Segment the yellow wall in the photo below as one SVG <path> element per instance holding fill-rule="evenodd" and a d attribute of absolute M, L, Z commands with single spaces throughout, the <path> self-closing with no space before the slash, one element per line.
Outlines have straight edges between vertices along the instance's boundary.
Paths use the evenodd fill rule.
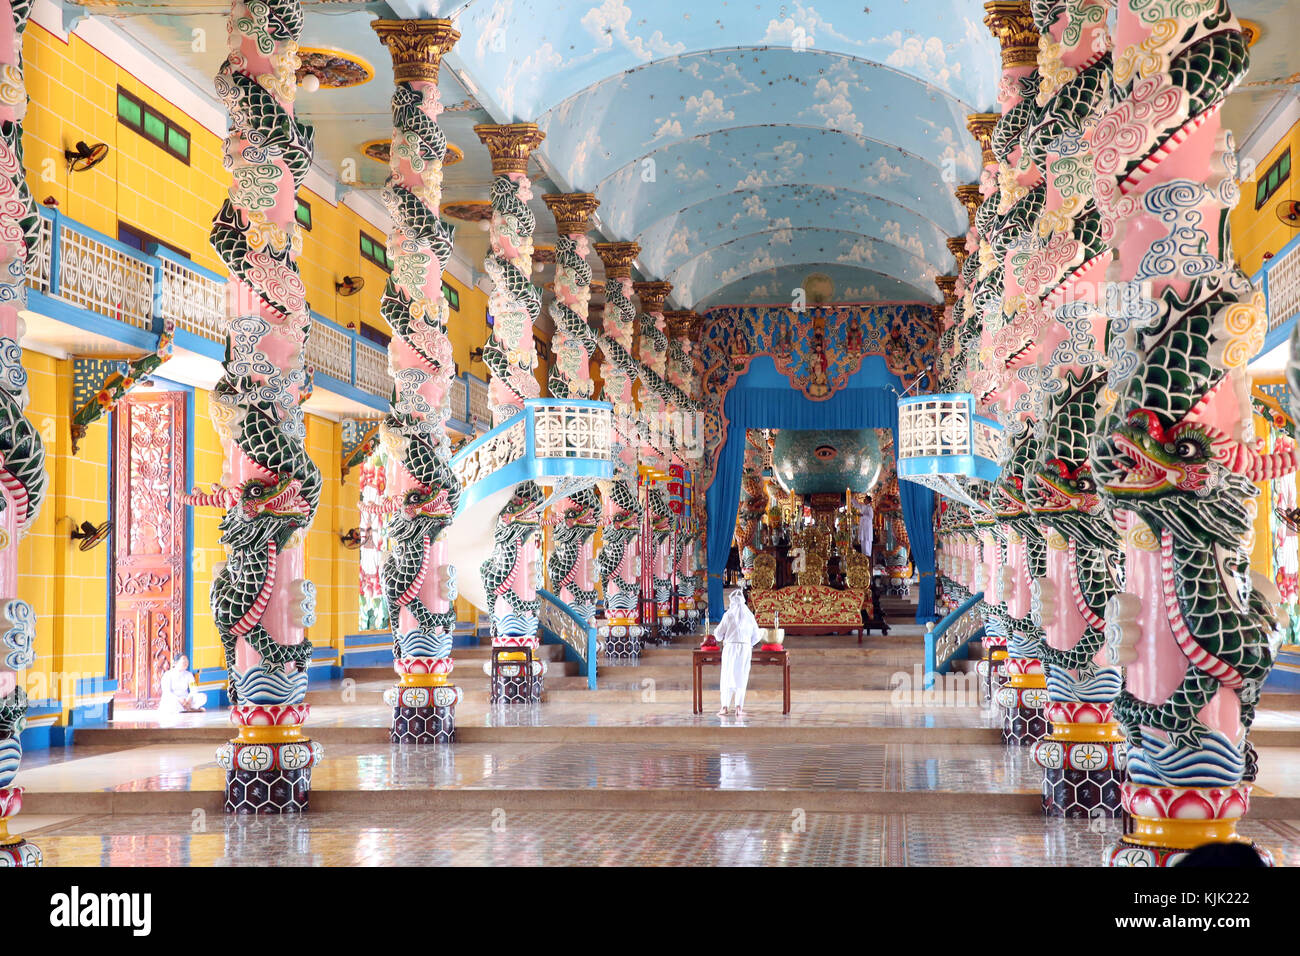
<path fill-rule="evenodd" d="M 1238 262 L 1247 275 L 1254 275 L 1266 261 L 1264 257 L 1268 253 L 1276 254 L 1286 243 L 1300 233 L 1300 228 L 1291 227 L 1278 219 L 1275 210 L 1279 203 L 1287 199 L 1300 199 L 1300 185 L 1297 181 L 1298 172 L 1294 164 L 1300 160 L 1300 123 L 1297 123 L 1272 147 L 1256 168 L 1256 175 L 1263 175 L 1286 148 L 1290 147 L 1293 166 L 1291 175 L 1259 210 L 1255 210 L 1256 178 L 1242 184 L 1241 200 L 1230 216 L 1233 245 Z"/>
<path fill-rule="evenodd" d="M 37 663 L 28 675 L 27 690 L 33 699 L 63 697 L 66 710 L 72 704 L 72 687 L 60 694 L 61 673 L 81 677 L 103 674 L 107 650 L 107 551 L 104 545 L 87 552 L 78 550 L 69 535 L 74 525 L 89 520 L 98 525 L 108 518 L 108 430 L 104 427 L 92 430 L 81 443 L 81 454 L 71 457 L 69 422 L 72 386 L 71 363 L 28 352 L 23 358 L 29 374 L 30 418 L 47 443 L 48 492 L 41 511 L 18 550 L 18 596 L 32 604 L 37 620 Z"/>

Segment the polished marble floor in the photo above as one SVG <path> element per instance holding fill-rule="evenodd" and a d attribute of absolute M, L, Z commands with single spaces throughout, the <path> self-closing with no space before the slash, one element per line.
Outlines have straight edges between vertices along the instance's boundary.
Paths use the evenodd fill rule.
<path fill-rule="evenodd" d="M 453 790 L 814 791 L 832 792 L 1037 793 L 1043 773 L 1024 750 L 989 744 L 752 744 L 738 736 L 736 744 L 578 743 L 462 743 L 449 748 L 335 743 L 313 773 L 312 788 L 319 791 Z M 21 785 L 32 794 L 49 793 L 172 791 L 220 791 L 225 773 L 216 765 L 212 746 L 203 744 L 159 744 L 126 749 L 87 747 L 49 755 L 33 754 L 23 768 Z M 1300 748 L 1263 748 L 1254 796 L 1300 797 Z"/>
<path fill-rule="evenodd" d="M 613 743 L 541 744 L 458 744 L 450 748 L 332 744 L 323 763 L 312 772 L 314 790 L 471 789 L 615 789 L 933 791 L 1029 792 L 1038 790 L 1042 772 L 1021 753 L 996 745 L 863 744 L 841 745 L 751 745 L 738 739 L 735 746 Z M 221 790 L 224 778 L 209 744 L 160 744 L 127 749 L 78 748 L 51 758 L 36 755 L 24 765 L 22 784 L 31 793 L 58 792 L 169 790 Z"/>
<path fill-rule="evenodd" d="M 481 681 L 469 687 L 456 717 L 467 738 L 450 747 L 395 746 L 385 741 L 392 710 L 377 701 L 387 678 L 313 685 L 309 725 L 337 733 L 313 775 L 314 809 L 302 818 L 229 818 L 217 812 L 225 776 L 214 760 L 215 744 L 230 728 L 226 711 L 163 718 L 155 712 L 118 709 L 109 731 L 81 737 L 72 749 L 27 753 L 18 782 L 27 790 L 29 810 L 13 822 L 41 845 L 49 865 L 428 865 L 439 864 L 836 865 L 1095 865 L 1118 824 L 1044 820 L 1037 811 L 1042 775 L 1025 750 L 996 744 L 1000 716 L 984 705 L 977 679 L 956 678 L 947 696 L 924 695 L 919 685 L 919 627 L 884 641 L 805 638 L 800 657 L 810 688 L 795 693 L 791 714 L 782 715 L 774 681 L 757 681 L 744 718 L 690 713 L 689 648 L 651 649 L 641 665 L 612 667 L 598 692 L 565 690 L 538 706 L 491 706 Z M 1300 829 L 1288 821 L 1300 807 L 1275 798 L 1300 798 L 1300 745 L 1300 709 L 1277 697 L 1254 725 L 1275 735 L 1262 747 L 1257 797 L 1273 799 L 1275 809 L 1249 820 L 1241 831 L 1271 847 L 1280 863 L 1300 863 Z M 204 740 L 187 739 L 185 731 L 202 729 Z M 965 742 L 953 742 L 946 731 L 962 731 Z"/>
<path fill-rule="evenodd" d="M 897 727 L 999 727 L 997 716 L 980 706 L 927 706 L 907 700 L 902 707 L 886 701 L 792 701 L 791 713 L 783 716 L 779 697 L 748 699 L 744 718 L 716 716 L 716 702 L 710 699 L 705 714 L 692 714 L 689 695 L 680 700 L 612 701 L 565 701 L 532 706 L 495 706 L 470 698 L 457 707 L 458 727 L 582 726 L 699 726 L 744 728 L 748 726 Z M 392 719 L 391 707 L 350 704 L 327 705 L 313 704 L 307 732 L 313 727 L 389 727 Z M 154 711 L 121 711 L 112 725 L 120 728 L 230 726 L 227 711 L 165 717 Z M 1261 713 L 1261 727 L 1267 714 Z"/>
<path fill-rule="evenodd" d="M 299 818 L 236 818 L 190 814 L 28 818 L 26 835 L 41 846 L 48 866 L 597 866 L 743 866 L 747 865 L 840 866 L 1096 866 L 1104 846 L 1120 835 L 1111 821 L 1066 821 L 1004 815 L 957 817 L 940 814 L 783 813 L 614 811 L 512 811 L 496 808 L 479 812 L 336 814 L 314 812 Z M 1300 829 L 1291 821 L 1246 821 L 1240 831 L 1273 851 L 1279 865 L 1300 865 Z"/>

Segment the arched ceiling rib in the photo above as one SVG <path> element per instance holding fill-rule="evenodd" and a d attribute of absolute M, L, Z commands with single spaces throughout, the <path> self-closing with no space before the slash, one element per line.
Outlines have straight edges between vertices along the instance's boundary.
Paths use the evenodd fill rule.
<path fill-rule="evenodd" d="M 674 292 L 684 301 L 693 303 L 719 288 L 748 276 L 785 265 L 809 262 L 832 263 L 849 268 L 869 270 L 894 278 L 916 290 L 915 297 L 936 302 L 941 297 L 933 283 L 935 268 L 900 248 L 857 232 L 820 228 L 766 230 L 732 240 L 693 256 L 664 277 L 675 284 Z"/>
<path fill-rule="evenodd" d="M 791 305 L 795 292 L 810 273 L 822 273 L 830 277 L 834 285 L 833 302 L 915 302 L 926 298 L 918 288 L 868 269 L 852 268 L 836 263 L 807 262 L 784 265 L 747 276 L 719 288 L 693 304 L 692 308 L 702 312 L 714 306 L 764 304 Z"/>
<path fill-rule="evenodd" d="M 803 53 L 831 53 L 877 62 L 912 77 L 928 88 L 974 106 L 993 103 L 999 76 L 997 43 L 982 24 L 983 10 L 979 0 L 930 0 L 869 5 L 841 0 L 763 2 L 702 5 L 696 0 L 467 0 L 438 4 L 435 11 L 417 0 L 388 0 L 403 17 L 436 14 L 455 18 L 464 37 L 453 58 L 477 80 L 480 96 L 516 119 L 533 119 L 579 91 L 637 67 L 698 51 L 745 47 L 765 47 Z"/>
<path fill-rule="evenodd" d="M 700 251 L 764 229 L 797 229 L 818 227 L 854 232 L 866 227 L 872 235 L 915 256 L 939 271 L 949 271 L 955 263 L 944 241 L 950 233 L 906 207 L 872 194 L 841 187 L 797 184 L 776 184 L 722 194 L 680 209 L 644 227 L 634 236 L 643 249 L 641 261 L 648 270 L 664 277 Z"/>
<path fill-rule="evenodd" d="M 548 137 L 548 158 L 561 177 L 581 189 L 600 181 L 624 165 L 683 140 L 735 127 L 777 124 L 825 129 L 877 140 L 950 172 L 954 182 L 971 179 L 978 173 L 979 149 L 963 127 L 970 108 L 898 71 L 838 55 L 773 49 L 698 52 L 651 64 L 595 84 L 541 114 L 537 121 Z"/>
<path fill-rule="evenodd" d="M 635 235 L 652 222 L 707 199 L 738 190 L 776 185 L 845 186 L 867 192 L 912 210 L 949 231 L 958 231 L 966 220 L 965 213 L 935 166 L 910 162 L 897 150 L 841 132 L 777 126 L 760 126 L 725 130 L 675 144 L 655 153 L 653 168 L 634 162 L 597 184 L 594 190 L 602 203 L 601 218 L 606 227 L 622 237 Z"/>

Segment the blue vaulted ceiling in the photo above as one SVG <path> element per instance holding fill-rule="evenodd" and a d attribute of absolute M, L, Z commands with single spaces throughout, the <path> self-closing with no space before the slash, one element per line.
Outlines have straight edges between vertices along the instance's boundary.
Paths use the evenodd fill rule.
<path fill-rule="evenodd" d="M 673 302 L 698 308 L 721 300 L 752 302 L 814 270 L 833 276 L 838 299 L 849 289 L 904 300 L 938 301 L 933 276 L 954 266 L 943 239 L 961 229 L 965 219 L 952 188 L 977 177 L 979 150 L 965 129 L 966 116 L 992 104 L 1000 68 L 996 43 L 983 25 L 981 3 L 954 0 L 873 7 L 844 3 L 760 3 L 742 8 L 729 4 L 470 0 L 456 8 L 462 34 L 481 36 L 481 42 L 459 45 L 452 59 L 484 104 L 509 119 L 535 119 L 545 132 L 545 167 L 563 188 L 595 192 L 601 203 L 601 229 L 611 238 L 635 239 L 642 244 L 641 271 L 674 283 Z M 510 47 L 522 31 L 537 38 L 527 56 Z"/>
<path fill-rule="evenodd" d="M 978 149 L 965 128 L 967 114 L 995 109 L 1000 51 L 984 23 L 983 0 L 816 0 L 307 0 L 303 44 L 351 51 L 374 67 L 374 79 L 362 87 L 300 95 L 298 112 L 317 127 L 317 158 L 327 170 L 355 169 L 354 188 L 378 190 L 387 168 L 360 155 L 360 143 L 389 136 L 389 57 L 367 25 L 375 17 L 451 17 L 462 35 L 442 72 L 443 128 L 466 158 L 446 171 L 444 200 L 485 199 L 491 179 L 488 156 L 471 129 L 478 122 L 536 121 L 547 134 L 533 164 L 539 244 L 554 242 L 553 220 L 540 199 L 546 191 L 594 191 L 600 200 L 598 238 L 640 241 L 639 277 L 674 281 L 673 305 L 698 308 L 725 303 L 783 302 L 811 271 L 831 276 L 837 301 L 939 301 L 933 277 L 954 267 L 944 239 L 962 231 L 966 220 L 952 189 L 977 177 Z M 223 36 L 227 0 L 79 0 L 86 10 L 109 16 L 206 90 L 224 51 L 221 42 L 195 53 L 193 29 Z M 1286 0 L 1235 0 L 1233 10 L 1264 25 L 1251 74 L 1224 111 L 1241 139 L 1291 87 L 1300 57 L 1288 39 Z M 455 241 L 466 261 L 481 263 L 487 235 L 462 225 Z"/>

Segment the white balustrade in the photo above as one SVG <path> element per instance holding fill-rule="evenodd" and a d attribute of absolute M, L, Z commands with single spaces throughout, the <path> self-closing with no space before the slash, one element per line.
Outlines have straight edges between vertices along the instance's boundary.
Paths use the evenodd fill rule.
<path fill-rule="evenodd" d="M 351 383 L 352 359 L 352 339 L 344 330 L 313 319 L 311 331 L 307 344 L 307 360 L 315 370 L 347 383 Z"/>
<path fill-rule="evenodd" d="M 911 401 L 899 406 L 899 458 L 909 458 L 970 455 L 973 451 L 971 437 L 971 404 L 969 399 L 946 397 L 931 400 Z"/>
<path fill-rule="evenodd" d="M 153 284 L 154 270 L 151 264 L 105 242 L 61 224 L 59 230 L 59 284 L 54 293 L 67 301 L 93 312 L 116 319 L 137 328 L 153 329 Z"/>
<path fill-rule="evenodd" d="M 384 350 L 369 347 L 359 341 L 356 350 L 356 387 L 372 394 L 388 397 L 393 390 L 394 381 L 389 371 L 388 352 Z"/>
<path fill-rule="evenodd" d="M 51 272 L 51 263 L 53 247 L 53 221 L 41 215 L 39 222 L 37 243 L 27 262 L 27 271 L 28 285 L 35 290 L 46 293 L 50 292 Z"/>
<path fill-rule="evenodd" d="M 534 453 L 536 458 L 572 458 L 609 459 L 612 422 L 611 409 L 607 407 L 555 405 L 536 407 L 534 411 Z"/>
<path fill-rule="evenodd" d="M 226 337 L 226 284 L 196 270 L 164 257 L 161 265 L 163 315 L 172 319 L 176 328 L 185 330 L 197 336 L 216 342 L 224 342 Z"/>
<path fill-rule="evenodd" d="M 1270 330 L 1276 328 L 1300 311 L 1300 246 L 1294 246 L 1268 264 L 1268 326 Z"/>

